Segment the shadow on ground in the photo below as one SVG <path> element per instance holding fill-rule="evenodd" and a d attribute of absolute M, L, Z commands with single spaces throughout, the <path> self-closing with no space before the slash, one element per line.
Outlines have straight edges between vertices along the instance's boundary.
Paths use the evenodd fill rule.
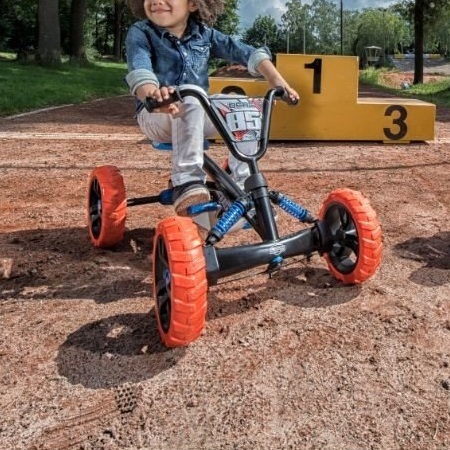
<path fill-rule="evenodd" d="M 410 239 L 395 246 L 395 250 L 401 258 L 412 260 L 422 264 L 422 267 L 412 272 L 409 278 L 414 283 L 430 287 L 450 284 L 450 232 L 442 232 L 427 238 L 417 237 Z"/>

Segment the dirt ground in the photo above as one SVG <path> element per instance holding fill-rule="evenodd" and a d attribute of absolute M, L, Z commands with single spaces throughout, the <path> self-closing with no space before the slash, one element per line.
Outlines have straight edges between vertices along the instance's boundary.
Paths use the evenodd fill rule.
<path fill-rule="evenodd" d="M 129 197 L 154 194 L 165 188 L 170 155 L 152 150 L 134 124 L 132 98 L 121 97 L 0 120 L 0 165 L 1 181 L 0 228 L 0 449 L 209 449 L 450 450 L 450 111 L 438 109 L 435 141 L 402 145 L 383 145 L 376 143 L 318 142 L 274 142 L 261 165 L 272 187 L 287 193 L 315 213 L 331 189 L 345 186 L 364 192 L 377 212 L 383 231 L 384 251 L 382 264 L 375 276 L 360 286 L 344 286 L 332 278 L 322 258 L 316 255 L 309 261 L 294 257 L 273 280 L 261 273 L 264 268 L 224 280 L 210 289 L 205 334 L 187 348 L 167 350 L 159 342 L 151 294 L 151 246 L 156 222 L 174 213 L 170 207 L 158 205 L 129 208 L 125 240 L 111 251 L 94 249 L 89 241 L 85 223 L 85 199 L 88 174 L 96 165 L 113 164 L 121 168 Z M 300 227 L 281 212 L 278 222 L 283 233 L 296 231 Z M 242 231 L 226 241 L 231 245 L 252 238 L 251 231 Z M 214 144 L 211 153 L 222 159 L 225 148 Z"/>

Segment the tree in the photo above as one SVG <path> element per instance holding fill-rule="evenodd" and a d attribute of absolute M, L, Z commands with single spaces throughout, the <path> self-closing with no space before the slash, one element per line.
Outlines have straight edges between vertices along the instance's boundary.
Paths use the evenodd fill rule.
<path fill-rule="evenodd" d="M 448 0 L 435 0 L 432 2 L 424 0 L 415 0 L 414 11 L 414 23 L 415 45 L 415 54 L 414 77 L 413 84 L 419 84 L 423 83 L 424 49 L 424 34 L 425 26 L 432 23 L 437 20 L 440 12 L 444 7 L 448 6 Z"/>
<path fill-rule="evenodd" d="M 123 22 L 125 5 L 123 0 L 114 0 L 114 30 L 113 51 L 114 59 L 119 62 L 122 58 L 123 35 L 123 30 L 124 26 Z"/>
<path fill-rule="evenodd" d="M 228 35 L 234 35 L 238 34 L 239 20 L 238 11 L 237 13 L 239 0 L 225 0 L 225 6 L 224 11 L 218 18 L 214 26 L 219 30 Z"/>
<path fill-rule="evenodd" d="M 340 26 L 339 14 L 336 3 L 326 0 L 314 0 L 311 6 L 311 15 L 310 20 L 312 28 L 312 34 L 314 38 L 312 42 L 312 53 L 323 54 L 333 54 L 338 53 L 338 48 L 340 40 L 339 30 Z"/>
<path fill-rule="evenodd" d="M 358 23 L 356 37 L 354 45 L 354 53 L 363 59 L 365 55 L 365 47 L 372 46 L 377 46 L 381 48 L 384 61 L 387 55 L 395 52 L 398 48 L 403 46 L 409 35 L 407 24 L 398 14 L 388 9 L 367 9 L 358 15 Z"/>
<path fill-rule="evenodd" d="M 60 64 L 61 60 L 61 47 L 60 26 L 58 10 L 59 6 L 59 0 L 39 0 L 38 7 L 38 21 L 39 27 L 38 50 L 37 58 L 40 63 L 41 64 L 48 67 Z"/>
<path fill-rule="evenodd" d="M 449 56 L 450 52 L 450 3 L 447 8 L 443 9 L 441 13 L 437 19 L 432 25 L 428 31 L 424 44 L 426 49 L 428 49 L 434 53 L 439 53 L 445 56 Z"/>
<path fill-rule="evenodd" d="M 414 84 L 423 83 L 424 49 L 425 37 L 425 30 L 438 20 L 441 13 L 449 8 L 448 0 L 435 0 L 431 1 L 425 0 L 404 0 L 395 5 L 398 10 L 403 11 L 404 16 L 411 18 L 414 25 L 414 49 L 415 53 L 414 70 Z"/>
<path fill-rule="evenodd" d="M 267 46 L 272 53 L 277 53 L 280 49 L 280 39 L 277 25 L 274 18 L 269 16 L 258 16 L 251 27 L 244 32 L 243 41 L 248 44 L 257 47 Z"/>
<path fill-rule="evenodd" d="M 70 61 L 73 63 L 78 63 L 87 61 L 87 59 L 84 42 L 84 28 L 87 12 L 87 0 L 72 0 L 71 6 L 70 23 Z"/>
<path fill-rule="evenodd" d="M 36 49 L 37 45 L 36 39 L 37 35 L 37 4 L 35 0 L 23 0 L 20 2 L 13 0 L 2 0 L 0 3 L 0 48 L 4 51 L 16 51 L 19 59 L 26 58 L 28 54 Z"/>
<path fill-rule="evenodd" d="M 352 10 L 343 10 L 343 55 L 357 55 L 356 49 L 358 40 L 358 33 L 360 22 L 361 12 Z"/>
<path fill-rule="evenodd" d="M 301 0 L 291 0 L 286 3 L 286 11 L 281 18 L 283 31 L 286 37 L 286 41 L 287 53 L 307 53 L 308 43 L 312 42 L 312 38 L 307 26 L 310 22 L 310 8 L 308 4 L 303 5 Z"/>

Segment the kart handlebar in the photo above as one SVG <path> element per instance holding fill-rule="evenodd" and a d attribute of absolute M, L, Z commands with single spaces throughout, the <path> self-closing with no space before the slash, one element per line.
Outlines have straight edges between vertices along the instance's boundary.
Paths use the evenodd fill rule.
<path fill-rule="evenodd" d="M 296 105 L 298 100 L 292 100 L 284 87 L 279 86 L 268 90 L 264 97 L 261 130 L 261 135 L 258 148 L 255 154 L 251 156 L 243 154 L 230 139 L 228 130 L 224 127 L 213 108 L 207 93 L 201 88 L 195 85 L 191 85 L 187 84 L 176 87 L 173 93 L 169 94 L 169 99 L 160 102 L 148 96 L 143 104 L 150 113 L 157 109 L 175 102 L 182 102 L 185 97 L 191 96 L 197 99 L 214 125 L 234 156 L 241 161 L 253 164 L 264 156 L 267 150 L 269 140 L 270 124 L 271 117 L 274 100 L 278 99 L 283 101 L 290 105 Z"/>
<path fill-rule="evenodd" d="M 289 94 L 285 88 L 281 86 L 278 86 L 274 88 L 275 94 L 275 98 L 279 99 L 291 106 L 295 106 L 299 103 L 299 99 L 291 99 L 289 95 Z"/>
<path fill-rule="evenodd" d="M 148 112 L 153 112 L 154 110 L 171 104 L 180 101 L 182 102 L 184 97 L 191 95 L 200 100 L 199 96 L 207 99 L 207 95 L 204 90 L 194 85 L 182 85 L 177 87 L 176 87 L 174 92 L 170 94 L 168 99 L 161 101 L 159 101 L 151 97 L 146 97 L 144 104 Z M 272 91 L 274 92 L 274 97 L 292 106 L 298 105 L 298 99 L 292 100 L 289 96 L 288 92 L 281 85 L 269 90 L 265 97 Z"/>

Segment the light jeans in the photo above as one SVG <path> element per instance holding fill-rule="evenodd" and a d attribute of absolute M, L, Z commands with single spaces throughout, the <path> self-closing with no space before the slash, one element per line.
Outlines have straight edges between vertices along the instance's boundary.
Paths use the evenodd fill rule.
<path fill-rule="evenodd" d="M 206 175 L 203 169 L 203 143 L 205 138 L 211 138 L 217 135 L 216 130 L 197 99 L 193 97 L 185 97 L 183 101 L 179 106 L 180 112 L 176 115 L 161 113 L 149 113 L 145 108 L 140 111 L 137 118 L 141 131 L 152 141 L 172 143 L 172 164 L 171 181 L 175 187 L 188 182 L 195 181 L 205 182 Z M 230 154 L 229 159 L 229 166 L 233 179 L 243 188 L 244 180 L 250 175 L 248 165 L 238 160 Z M 242 153 L 249 155 L 256 153 L 257 142 L 249 142 L 239 143 L 239 148 Z"/>

